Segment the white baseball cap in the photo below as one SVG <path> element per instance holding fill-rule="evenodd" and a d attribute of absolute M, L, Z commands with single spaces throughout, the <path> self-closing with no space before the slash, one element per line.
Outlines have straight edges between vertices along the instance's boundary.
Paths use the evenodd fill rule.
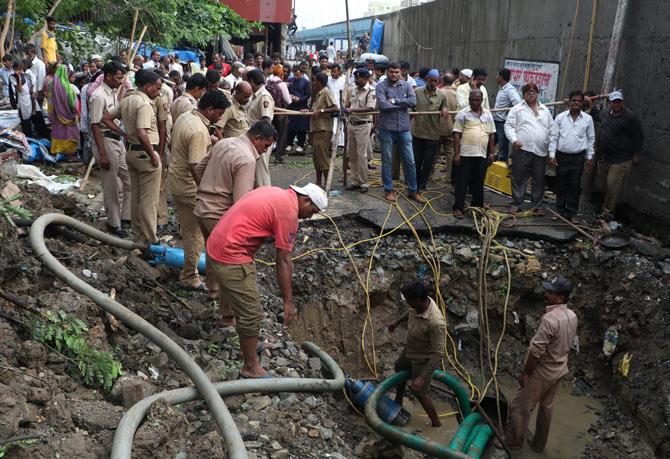
<path fill-rule="evenodd" d="M 290 185 L 290 188 L 294 190 L 297 193 L 309 197 L 315 206 L 316 205 L 321 212 L 326 209 L 328 204 L 328 200 L 327 196 L 325 192 L 322 188 L 317 185 L 312 183 L 309 183 L 303 187 L 299 187 L 294 185 Z"/>
<path fill-rule="evenodd" d="M 469 69 L 464 69 L 460 71 L 460 73 L 468 78 L 472 78 L 473 72 L 473 70 Z"/>
<path fill-rule="evenodd" d="M 621 91 L 617 90 L 610 92 L 608 99 L 611 101 L 618 100 L 622 100 L 623 102 L 623 94 Z"/>

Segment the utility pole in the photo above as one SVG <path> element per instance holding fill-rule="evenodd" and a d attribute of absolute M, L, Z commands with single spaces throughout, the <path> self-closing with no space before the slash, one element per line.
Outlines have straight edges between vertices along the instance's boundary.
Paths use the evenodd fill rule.
<path fill-rule="evenodd" d="M 348 0 L 345 0 L 346 20 L 347 33 L 348 45 L 348 60 L 352 60 L 352 45 L 353 47 L 352 41 L 350 23 L 349 15 Z"/>
<path fill-rule="evenodd" d="M 625 23 L 626 10 L 628 5 L 628 0 L 618 0 L 617 8 L 612 32 L 606 65 L 604 73 L 602 92 L 604 94 L 610 93 L 612 89 L 621 40 Z"/>

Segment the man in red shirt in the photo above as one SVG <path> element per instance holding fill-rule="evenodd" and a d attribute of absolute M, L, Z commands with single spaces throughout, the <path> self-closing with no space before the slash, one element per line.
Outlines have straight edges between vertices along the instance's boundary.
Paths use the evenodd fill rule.
<path fill-rule="evenodd" d="M 229 64 L 222 60 L 220 53 L 214 53 L 212 56 L 212 64 L 208 68 L 208 70 L 218 70 L 222 78 L 229 74 L 231 70 L 231 66 Z"/>
<path fill-rule="evenodd" d="M 207 253 L 213 264 L 214 275 L 220 289 L 220 294 L 236 316 L 236 324 L 244 365 L 240 372 L 240 378 L 266 378 L 271 376 L 260 366 L 256 351 L 262 313 L 259 294 L 256 285 L 255 253 L 265 240 L 271 237 L 275 238 L 277 278 L 283 300 L 284 324 L 288 325 L 295 315 L 292 297 L 292 266 L 291 255 L 298 228 L 298 220 L 311 218 L 313 214 L 324 210 L 327 206 L 327 196 L 322 188 L 310 183 L 303 187 L 292 186 L 286 190 L 275 187 L 261 187 L 246 194 L 229 209 L 216 226 L 207 241 Z"/>

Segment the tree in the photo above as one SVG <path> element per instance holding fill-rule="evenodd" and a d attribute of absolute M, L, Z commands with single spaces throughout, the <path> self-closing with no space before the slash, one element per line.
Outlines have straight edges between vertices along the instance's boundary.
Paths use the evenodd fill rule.
<path fill-rule="evenodd" d="M 259 27 L 257 23 L 246 21 L 227 6 L 215 0 L 57 0 L 53 3 L 49 0 L 8 0 L 8 6 L 16 5 L 16 13 L 19 18 L 28 18 L 36 23 L 32 26 L 26 26 L 22 20 L 17 22 L 17 28 L 22 27 L 24 31 L 33 32 L 41 29 L 50 6 L 58 6 L 52 13 L 59 22 L 83 23 L 92 34 L 97 32 L 109 37 L 129 37 L 135 8 L 140 10 L 139 23 L 148 27 L 144 40 L 157 43 L 167 47 L 173 46 L 184 40 L 195 45 L 206 45 L 214 36 L 224 35 L 245 39 L 253 29 Z"/>

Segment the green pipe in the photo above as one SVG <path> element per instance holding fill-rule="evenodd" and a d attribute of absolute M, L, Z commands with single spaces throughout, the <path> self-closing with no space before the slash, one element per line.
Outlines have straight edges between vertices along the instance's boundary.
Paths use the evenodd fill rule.
<path fill-rule="evenodd" d="M 463 419 L 471 413 L 471 404 L 468 393 L 456 377 L 448 373 L 438 370 L 434 370 L 433 379 L 441 382 L 451 389 L 456 396 Z"/>
<path fill-rule="evenodd" d="M 422 437 L 410 434 L 394 426 L 387 424 L 381 420 L 377 413 L 377 405 L 386 392 L 401 382 L 407 381 L 410 377 L 409 371 L 403 371 L 386 379 L 379 384 L 368 400 L 365 407 L 365 414 L 368 425 L 381 435 L 394 443 L 400 444 L 415 450 L 422 452 L 440 459 L 471 459 L 464 453 L 459 450 L 454 450 L 444 445 Z M 469 401 L 462 403 L 460 409 L 469 411 Z M 456 393 L 456 388 L 449 383 L 447 383 Z M 439 378 L 443 382 L 449 378 Z M 457 387 L 460 387 L 457 381 Z"/>
<path fill-rule="evenodd" d="M 471 430 L 468 436 L 461 449 L 462 452 L 467 452 L 467 450 L 481 429 L 482 424 L 476 424 Z"/>
<path fill-rule="evenodd" d="M 484 452 L 489 441 L 493 433 L 491 428 L 488 424 L 484 424 L 479 426 L 481 428 L 467 450 L 467 455 L 475 459 L 479 459 Z"/>
<path fill-rule="evenodd" d="M 473 412 L 466 417 L 460 424 L 458 429 L 454 435 L 451 442 L 449 446 L 453 450 L 458 451 L 462 451 L 466 446 L 466 441 L 470 433 L 473 429 L 478 423 L 481 419 L 481 415 L 477 412 Z"/>

